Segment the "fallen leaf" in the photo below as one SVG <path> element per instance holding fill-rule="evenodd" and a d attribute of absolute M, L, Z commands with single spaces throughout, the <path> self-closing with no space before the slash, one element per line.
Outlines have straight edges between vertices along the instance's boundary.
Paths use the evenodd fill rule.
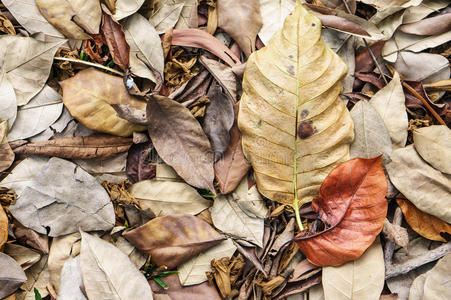
<path fill-rule="evenodd" d="M 63 101 L 73 117 L 80 121 L 83 125 L 92 130 L 98 131 L 120 136 L 129 136 L 135 131 L 143 131 L 146 127 L 131 123 L 117 116 L 112 104 L 127 104 L 138 109 L 144 110 L 146 103 L 130 96 L 123 84 L 122 78 L 106 74 L 93 68 L 89 68 L 80 72 L 75 76 L 60 83 L 63 90 Z M 102 81 L 102 85 L 97 84 Z"/>
<path fill-rule="evenodd" d="M 9 19 L 5 16 L 3 12 L 0 12 L 0 31 L 2 31 L 4 33 L 12 35 L 16 35 L 16 32 L 13 25 Z"/>
<path fill-rule="evenodd" d="M 218 260 L 224 257 L 230 258 L 233 255 L 237 248 L 236 247 L 231 239 L 226 239 L 228 240 L 223 241 L 217 245 L 205 251 L 200 253 L 196 256 L 185 262 L 178 267 L 180 283 L 184 286 L 187 286 L 201 283 L 207 281 L 208 279 L 205 273 L 211 271 L 210 262 L 214 259 Z"/>
<path fill-rule="evenodd" d="M 157 83 L 158 81 L 154 74 L 146 65 L 147 64 L 151 66 L 162 75 L 164 70 L 164 62 L 163 51 L 160 39 L 154 27 L 143 17 L 139 14 L 135 14 L 128 18 L 124 26 L 125 39 L 130 46 L 130 70 L 134 75 L 151 80 L 152 82 Z"/>
<path fill-rule="evenodd" d="M 95 173 L 99 174 L 104 173 L 123 173 L 126 168 L 126 161 L 127 153 L 126 152 L 120 153 L 112 157 L 105 159 L 96 160 L 92 159 L 78 159 L 74 160 L 75 163 L 86 171 L 93 174 Z M 123 180 L 127 179 L 124 175 Z"/>
<path fill-rule="evenodd" d="M 226 32 L 235 40 L 247 57 L 255 50 L 255 40 L 263 24 L 260 12 L 260 5 L 259 0 L 249 0 L 245 1 L 241 0 L 217 0 L 218 20 L 218 26 Z"/>
<path fill-rule="evenodd" d="M 17 116 L 17 111 L 16 96 L 12 85 L 6 77 L 4 70 L 0 72 L 0 120 L 8 122 L 8 127 L 10 130 L 14 123 Z"/>
<path fill-rule="evenodd" d="M 139 9 L 143 4 L 145 0 L 116 0 L 115 3 L 115 7 L 116 13 L 115 11 L 114 17 L 116 20 L 120 20 L 133 14 L 139 10 Z"/>
<path fill-rule="evenodd" d="M 237 86 L 236 77 L 231 67 L 229 67 L 217 61 L 218 60 L 211 59 L 206 56 L 200 56 L 199 60 L 216 80 L 223 88 L 224 92 L 232 103 L 235 104 L 237 100 Z"/>
<path fill-rule="evenodd" d="M 259 37 L 263 43 L 263 44 L 267 45 L 273 35 L 282 28 L 286 17 L 294 10 L 295 6 L 295 0 L 284 0 L 280 1 L 264 0 L 260 0 L 260 8 L 263 24 L 258 34 Z"/>
<path fill-rule="evenodd" d="M 14 161 L 15 156 L 13 151 L 8 143 L 7 134 L 8 130 L 8 126 L 7 121 L 2 121 L 4 122 L 0 122 L 0 172 L 2 172 L 9 168 Z"/>
<path fill-rule="evenodd" d="M 171 269 L 177 266 L 225 239 L 221 235 L 216 232 L 208 223 L 194 216 L 184 214 L 182 215 L 172 215 L 155 218 L 143 225 L 135 229 L 123 233 L 123 236 L 133 245 L 138 249 L 146 253 L 150 254 L 153 262 L 160 266 L 164 265 Z"/>
<path fill-rule="evenodd" d="M 146 142 L 132 145 L 128 152 L 126 166 L 126 171 L 127 177 L 131 183 L 135 183 L 143 180 L 150 179 L 154 178 L 156 174 L 156 168 L 155 164 L 151 164 L 151 152 L 153 148 L 151 142 Z"/>
<path fill-rule="evenodd" d="M 369 102 L 377 111 L 383 120 L 390 135 L 392 143 L 392 147 L 395 149 L 404 147 L 407 140 L 407 136 L 408 120 L 406 110 L 404 93 L 401 85 L 399 73 L 395 72 L 392 79 L 385 87 L 380 90 L 371 98 Z"/>
<path fill-rule="evenodd" d="M 350 147 L 350 158 L 372 158 L 377 156 L 383 154 L 384 162 L 389 160 L 389 155 L 392 151 L 392 145 L 389 133 L 382 118 L 373 106 L 367 101 L 361 99 L 353 108 L 350 113 L 354 123 L 355 138 Z"/>
<path fill-rule="evenodd" d="M 320 196 L 312 201 L 313 210 L 319 213 L 320 218 L 327 226 L 325 230 L 317 233 L 310 234 L 302 232 L 296 236 L 295 240 L 303 254 L 305 254 L 310 262 L 319 266 L 337 266 L 358 258 L 373 242 L 382 229 L 387 212 L 388 203 L 385 197 L 387 193 L 387 183 L 381 163 L 381 156 L 371 159 L 363 159 L 359 158 L 353 159 L 339 165 L 330 173 L 321 186 Z"/>
<path fill-rule="evenodd" d="M 238 205 L 248 216 L 256 218 L 266 218 L 268 214 L 268 210 L 263 199 L 258 190 L 255 184 L 248 188 L 248 178 L 244 177 L 233 193 L 233 197 Z"/>
<path fill-rule="evenodd" d="M 124 33 L 121 25 L 108 14 L 104 14 L 103 17 L 102 28 L 102 32 L 105 39 L 111 55 L 115 64 L 119 66 L 124 71 L 128 69 L 129 64 L 129 60 L 130 48 L 126 41 Z"/>
<path fill-rule="evenodd" d="M 30 300 L 35 299 L 35 295 L 34 288 L 40 293 L 41 297 L 45 297 L 49 294 L 47 289 L 47 285 L 49 282 L 49 274 L 47 266 L 47 262 L 48 256 L 43 256 L 40 261 L 25 271 L 27 277 L 27 281 L 21 286 L 21 291 L 17 293 L 17 300 Z"/>
<path fill-rule="evenodd" d="M 398 29 L 403 32 L 408 34 L 421 35 L 439 35 L 448 31 L 451 30 L 451 13 L 444 13 L 446 14 L 439 15 L 421 20 L 419 21 L 403 25 Z"/>
<path fill-rule="evenodd" d="M 218 300 L 222 299 L 219 294 L 215 286 L 207 282 L 202 283 L 197 285 L 187 286 L 185 287 L 181 285 L 179 278 L 177 274 L 175 274 L 164 277 L 164 282 L 167 284 L 168 288 L 164 289 L 153 280 L 148 283 L 151 285 L 156 300 L 156 296 L 165 295 L 169 295 L 169 300 L 192 300 L 199 299 Z M 168 298 L 162 298 L 162 300 L 168 300 Z"/>
<path fill-rule="evenodd" d="M 433 216 L 423 212 L 417 208 L 410 202 L 407 200 L 397 198 L 397 202 L 402 210 L 407 222 L 412 229 L 419 234 L 424 237 L 428 239 L 437 241 L 446 242 L 445 238 L 439 233 L 446 233 L 451 234 L 451 225 Z"/>
<path fill-rule="evenodd" d="M 49 229 L 48 235 L 53 237 L 75 232 L 80 228 L 87 230 L 107 230 L 113 227 L 115 220 L 113 207 L 108 195 L 101 185 L 90 175 L 71 162 L 58 158 L 51 158 L 45 166 L 39 171 L 39 175 L 34 178 L 31 184 L 20 193 L 16 203 L 9 208 L 13 216 L 23 225 L 43 234 L 47 233 L 47 226 Z"/>
<path fill-rule="evenodd" d="M 451 176 L 440 172 L 432 167 L 423 160 L 414 149 L 413 144 L 409 146 L 393 151 L 390 157 L 392 161 L 386 166 L 390 179 L 394 186 L 411 202 L 419 209 L 424 212 L 434 216 L 446 222 L 451 223 L 451 198 L 448 196 L 451 191 Z"/>
<path fill-rule="evenodd" d="M 209 189 L 214 193 L 213 180 L 214 176 L 213 165 L 213 153 L 208 139 L 199 123 L 186 107 L 166 97 L 154 94 L 148 103 L 147 110 L 147 114 L 149 121 L 149 134 L 155 148 L 162 159 L 169 165 L 189 184 L 199 188 Z"/>
<path fill-rule="evenodd" d="M 420 128 L 413 130 L 414 147 L 418 153 L 422 158 L 436 169 L 444 173 L 451 174 L 451 162 L 447 158 L 451 157 L 451 130 L 443 125 L 434 125 L 432 126 Z"/>
<path fill-rule="evenodd" d="M 88 1 L 78 0 L 67 2 L 69 1 L 47 0 L 36 0 L 36 4 L 44 18 L 57 29 L 67 37 L 79 40 L 89 39 L 91 37 L 87 34 L 98 34 L 101 21 L 101 12 L 100 1 Z"/>
<path fill-rule="evenodd" d="M 0 252 L 0 296 L 2 299 L 8 296 L 16 291 L 27 279 L 27 278 L 24 272 L 14 259 L 9 256 L 5 254 Z"/>
<path fill-rule="evenodd" d="M 257 51 L 247 60 L 243 83 L 243 91 L 238 118 L 238 124 L 243 135 L 243 148 L 245 156 L 251 162 L 259 191 L 269 199 L 296 207 L 316 197 L 321 183 L 331 169 L 339 163 L 349 158 L 349 145 L 353 139 L 353 123 L 348 110 L 338 95 L 342 87 L 341 79 L 346 73 L 346 66 L 340 58 L 324 44 L 320 37 L 321 29 L 321 22 L 301 5 L 298 5 L 292 15 L 288 16 L 283 29 L 274 35 L 268 46 Z M 300 37 L 297 28 L 303 28 L 303 33 Z M 308 58 L 311 53 L 316 53 L 315 57 Z"/>
<path fill-rule="evenodd" d="M 49 254 L 49 247 L 48 236 L 40 234 L 31 229 L 27 228 L 18 222 L 14 221 L 13 233 L 17 241 L 24 245 L 26 245 L 32 248 L 45 255 Z"/>
<path fill-rule="evenodd" d="M 221 231 L 253 243 L 262 248 L 264 225 L 264 219 L 250 217 L 245 213 L 241 209 L 236 202 L 231 196 L 225 196 L 219 195 L 214 200 L 213 206 L 210 210 L 214 226 Z"/>
<path fill-rule="evenodd" d="M 20 245 L 14 244 L 6 244 L 4 251 L 4 253 L 8 255 L 16 261 L 21 267 L 24 271 L 28 269 L 41 260 L 41 255 L 37 252 L 26 247 Z"/>
<path fill-rule="evenodd" d="M 384 260 L 381 243 L 377 240 L 363 253 L 361 257 L 356 260 L 337 267 L 324 267 L 322 271 L 322 282 L 325 299 L 341 300 L 342 299 L 379 299 L 383 288 L 385 279 L 384 277 L 385 273 Z"/>
<path fill-rule="evenodd" d="M 308 290 L 308 294 L 309 300 L 325 300 L 323 288 L 321 283 L 312 287 Z M 295 300 L 297 299 L 292 299 Z M 291 298 L 290 300 L 292 300 Z"/>
<path fill-rule="evenodd" d="M 365 47 L 355 55 L 355 64 L 356 64 L 355 68 L 355 72 L 360 72 L 364 73 L 373 71 L 375 64 L 371 57 L 371 55 L 367 48 Z M 377 60 L 377 58 L 381 56 L 382 49 L 385 43 L 385 41 L 378 41 L 374 43 L 373 43 L 369 48 Z"/>
<path fill-rule="evenodd" d="M 82 291 L 82 287 L 83 283 L 82 274 L 80 266 L 80 256 L 73 258 L 71 257 L 65 262 L 61 271 L 61 280 L 60 284 L 61 288 L 58 294 L 58 300 L 68 300 L 72 299 L 81 300 L 87 300 L 84 293 Z"/>
<path fill-rule="evenodd" d="M 62 138 L 41 142 L 26 144 L 13 149 L 16 154 L 36 155 L 41 155 L 71 159 L 105 159 L 114 156 L 115 154 L 128 151 L 132 143 L 133 139 L 106 135 L 93 135 L 89 136 L 79 136 L 71 138 Z"/>
<path fill-rule="evenodd" d="M 239 294 L 236 283 L 237 279 L 242 275 L 245 264 L 245 261 L 241 255 L 238 255 L 231 258 L 227 257 L 224 257 L 220 259 L 213 259 L 211 262 L 212 272 L 207 272 L 207 276 L 209 279 L 209 281 L 215 281 L 221 295 L 223 299 L 233 298 Z"/>
<path fill-rule="evenodd" d="M 0 251 L 3 251 L 4 246 L 8 239 L 8 219 L 4 210 L 2 206 L 0 204 Z"/>
<path fill-rule="evenodd" d="M 134 184 L 129 190 L 130 194 L 138 200 L 143 209 L 150 208 L 156 215 L 160 215 L 187 214 L 195 215 L 206 209 L 212 205 L 212 202 L 204 198 L 192 187 L 184 182 L 178 182 L 158 180 L 145 180 Z"/>
<path fill-rule="evenodd" d="M 149 19 L 150 23 L 154 26 L 158 34 L 163 34 L 168 30 L 174 28 L 180 17 L 184 4 L 182 3 L 177 3 L 175 4 L 163 4 L 151 15 Z"/>
<path fill-rule="evenodd" d="M 416 53 L 405 51 L 401 51 L 399 54 L 394 66 L 397 71 L 402 75 L 405 80 L 414 81 L 426 81 L 424 83 L 447 79 L 450 77 L 450 71 L 448 65 L 448 60 L 444 56 L 430 53 Z M 427 60 L 427 64 L 423 63 Z"/>
<path fill-rule="evenodd" d="M 450 4 L 445 0 L 436 1 L 434 0 L 427 0 L 419 1 L 418 0 L 419 4 L 412 0 L 407 3 L 415 2 L 414 4 L 406 9 L 403 20 L 404 24 L 412 23 L 423 19 L 429 15 L 435 13 L 444 8 Z"/>
<path fill-rule="evenodd" d="M 27 104 L 44 86 L 49 76 L 54 56 L 57 50 L 65 41 L 49 42 L 40 42 L 30 37 L 24 37 L 5 35 L 0 38 L 0 64 L 6 72 L 5 78 L 10 82 L 14 89 L 16 96 L 17 105 L 21 106 Z"/>
<path fill-rule="evenodd" d="M 145 277 L 135 266 L 125 254 L 111 244 L 99 238 L 81 231 L 82 238 L 80 256 L 80 266 L 82 274 L 84 286 L 89 299 L 102 299 L 106 298 L 115 299 L 153 299 L 153 295 Z"/>

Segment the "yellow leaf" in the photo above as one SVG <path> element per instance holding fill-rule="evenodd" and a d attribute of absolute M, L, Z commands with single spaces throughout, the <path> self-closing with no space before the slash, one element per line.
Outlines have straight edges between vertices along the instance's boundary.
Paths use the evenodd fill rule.
<path fill-rule="evenodd" d="M 244 153 L 253 166 L 259 191 L 271 200 L 291 205 L 296 209 L 300 204 L 308 202 L 317 196 L 320 185 L 329 172 L 339 163 L 349 159 L 349 145 L 354 138 L 353 123 L 349 112 L 338 96 L 342 88 L 342 80 L 347 72 L 346 64 L 321 40 L 321 24 L 318 18 L 309 13 L 302 5 L 298 4 L 293 13 L 286 18 L 283 29 L 275 33 L 267 46 L 253 53 L 248 60 L 244 74 L 243 87 L 238 124 L 243 135 L 242 140 Z"/>

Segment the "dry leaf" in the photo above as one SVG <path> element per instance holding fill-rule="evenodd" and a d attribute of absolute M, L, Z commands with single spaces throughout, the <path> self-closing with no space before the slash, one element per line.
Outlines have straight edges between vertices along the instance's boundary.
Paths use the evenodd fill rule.
<path fill-rule="evenodd" d="M 116 20 L 120 20 L 133 14 L 139 10 L 139 9 L 143 4 L 145 0 L 116 0 L 115 3 L 115 12 L 114 17 Z"/>
<path fill-rule="evenodd" d="M 6 244 L 4 251 L 4 253 L 12 257 L 21 267 L 24 271 L 28 269 L 40 261 L 41 257 L 41 255 L 37 252 L 26 247 L 20 245 L 14 244 Z"/>
<path fill-rule="evenodd" d="M 294 10 L 295 6 L 295 0 L 284 0 L 280 1 L 266 0 L 260 0 L 260 8 L 263 24 L 258 35 L 262 42 L 267 45 L 273 35 L 282 28 L 286 17 Z"/>
<path fill-rule="evenodd" d="M 266 218 L 268 214 L 268 210 L 262 197 L 259 193 L 255 184 L 248 188 L 248 180 L 247 176 L 242 179 L 240 183 L 233 193 L 233 197 L 238 205 L 248 216 L 253 217 L 262 218 L 262 219 Z"/>
<path fill-rule="evenodd" d="M 8 239 L 8 219 L 5 212 L 3 208 L 0 203 L 0 251 L 3 251 L 4 246 Z"/>
<path fill-rule="evenodd" d="M 445 13 L 445 14 L 432 17 L 428 18 L 415 22 L 403 25 L 398 29 L 401 31 L 408 34 L 421 35 L 439 35 L 446 32 L 451 30 L 451 13 Z"/>
<path fill-rule="evenodd" d="M 150 23 L 154 26 L 158 34 L 163 34 L 168 30 L 174 28 L 179 19 L 184 6 L 184 3 L 177 3 L 175 4 L 163 4 L 153 13 L 149 19 Z"/>
<path fill-rule="evenodd" d="M 338 56 L 326 46 L 320 37 L 321 23 L 317 18 L 309 13 L 302 5 L 298 5 L 292 15 L 288 16 L 283 29 L 274 35 L 267 47 L 261 49 L 250 56 L 246 64 L 243 83 L 243 95 L 241 99 L 238 123 L 243 136 L 243 151 L 253 167 L 258 188 L 263 195 L 271 200 L 298 207 L 300 203 L 311 201 L 317 195 L 320 185 L 331 169 L 339 163 L 349 158 L 349 145 L 353 139 L 353 123 L 348 110 L 338 95 L 342 87 L 341 79 L 346 73 L 346 66 Z"/>
<path fill-rule="evenodd" d="M 213 153 L 208 139 L 197 120 L 195 119 L 188 109 L 181 104 L 166 97 L 154 94 L 148 103 L 147 110 L 147 114 L 149 121 L 149 133 L 155 148 L 162 159 L 169 165 L 189 184 L 199 188 L 209 189 L 214 193 L 213 180 L 214 176 L 213 165 Z"/>
<path fill-rule="evenodd" d="M 27 279 L 27 278 L 24 272 L 14 259 L 9 256 L 5 254 L 0 252 L 0 298 L 2 299 L 8 296 L 16 291 Z"/>
<path fill-rule="evenodd" d="M 222 300 L 218 293 L 217 288 L 213 285 L 207 282 L 201 284 L 183 287 L 180 282 L 177 274 L 173 274 L 163 278 L 164 282 L 167 284 L 168 288 L 164 289 L 153 280 L 149 281 L 153 291 L 156 299 L 159 299 L 155 296 L 162 295 L 169 295 L 170 298 L 162 298 L 162 300 L 196 300 L 200 299 L 211 300 Z"/>
<path fill-rule="evenodd" d="M 82 287 L 83 283 L 82 274 L 80 266 L 80 255 L 75 258 L 70 257 L 64 264 L 61 271 L 61 280 L 60 284 L 61 288 L 58 294 L 58 300 L 87 300 L 84 293 L 82 291 Z"/>
<path fill-rule="evenodd" d="M 51 24 L 67 37 L 80 40 L 91 38 L 87 33 L 92 34 L 98 34 L 101 21 L 101 12 L 100 1 L 94 0 L 89 1 L 79 0 L 68 1 L 48 0 L 36 0 L 36 3 L 42 15 Z"/>
<path fill-rule="evenodd" d="M 6 77 L 4 69 L 0 70 L 0 121 L 8 121 L 8 127 L 10 130 L 17 116 L 17 111 L 16 96 L 12 85 Z"/>
<path fill-rule="evenodd" d="M 451 162 L 449 159 L 451 156 L 451 130 L 443 125 L 434 125 L 432 126 L 420 128 L 413 130 L 414 147 L 421 157 L 436 169 L 444 173 L 451 174 Z"/>
<path fill-rule="evenodd" d="M 120 67 L 124 71 L 128 69 L 129 65 L 129 60 L 130 48 L 126 41 L 124 33 L 121 25 L 108 14 L 103 14 L 102 32 L 104 37 L 110 53 L 113 59 L 114 63 Z"/>
<path fill-rule="evenodd" d="M 36 288 L 40 294 L 44 298 L 49 294 L 47 289 L 47 285 L 49 282 L 49 274 L 47 266 L 47 262 L 48 256 L 43 256 L 40 261 L 25 271 L 27 278 L 27 282 L 21 286 L 21 292 L 17 293 L 17 300 L 31 300 L 35 299 L 35 294 L 34 289 Z"/>
<path fill-rule="evenodd" d="M 409 146 L 393 151 L 390 157 L 392 160 L 386 167 L 391 181 L 396 188 L 410 201 L 420 210 L 441 219 L 446 222 L 451 223 L 451 197 L 449 196 L 451 192 L 451 176 L 440 172 L 432 167 L 423 160 L 414 149 L 413 144 Z"/>
<path fill-rule="evenodd" d="M 141 110 L 145 109 L 146 103 L 130 96 L 125 87 L 121 78 L 103 73 L 92 68 L 78 72 L 75 76 L 60 83 L 63 89 L 63 101 L 66 106 L 72 115 L 85 126 L 92 130 L 98 131 L 120 136 L 129 136 L 135 131 L 141 131 L 145 129 L 144 126 L 131 123 L 117 116 L 112 104 L 127 104 Z M 102 82 L 101 86 L 98 82 Z"/>
<path fill-rule="evenodd" d="M 81 231 L 81 235 L 82 239 L 80 257 L 80 266 L 83 278 L 84 286 L 89 299 L 146 299 L 153 300 L 153 295 L 145 277 L 135 266 L 125 254 L 111 244 L 99 238 Z"/>
<path fill-rule="evenodd" d="M 128 152 L 126 166 L 126 171 L 127 177 L 131 183 L 135 183 L 143 180 L 150 179 L 154 178 L 156 174 L 156 168 L 155 164 L 151 164 L 151 154 L 153 147 L 150 141 L 149 142 L 141 143 L 132 145 Z"/>
<path fill-rule="evenodd" d="M 143 225 L 135 229 L 123 233 L 123 236 L 133 245 L 138 249 L 151 255 L 152 261 L 161 266 L 165 265 L 170 269 L 175 267 L 207 249 L 217 244 L 225 238 L 216 232 L 208 223 L 194 216 L 185 214 L 183 215 L 172 215 L 155 218 Z"/>
<path fill-rule="evenodd" d="M 403 212 L 403 214 L 411 228 L 422 236 L 428 239 L 437 241 L 446 242 L 445 238 L 439 233 L 446 233 L 451 234 L 451 225 L 435 217 L 423 212 L 417 208 L 410 202 L 407 200 L 401 199 L 397 199 L 397 202 Z"/>
<path fill-rule="evenodd" d="M 397 71 L 403 76 L 404 80 L 415 81 L 425 81 L 425 83 L 441 80 L 449 79 L 450 75 L 448 61 L 445 56 L 429 53 L 416 53 L 405 51 L 401 51 L 399 54 L 394 66 Z M 423 63 L 427 60 L 427 64 Z"/>
<path fill-rule="evenodd" d="M 222 87 L 225 93 L 232 103 L 235 104 L 237 100 L 237 86 L 236 77 L 231 67 L 229 67 L 217 61 L 218 60 L 211 59 L 206 56 L 200 56 L 199 60 Z"/>
<path fill-rule="evenodd" d="M 326 225 L 326 230 L 316 233 L 301 232 L 295 238 L 300 249 L 307 257 L 311 263 L 321 266 L 337 266 L 349 261 L 357 259 L 373 242 L 382 229 L 387 212 L 388 203 L 385 197 L 387 193 L 387 183 L 381 163 L 381 156 L 373 159 L 353 159 L 338 166 L 328 175 L 320 189 L 320 196 L 312 201 L 312 206 L 315 212 L 318 212 L 321 219 Z"/>
<path fill-rule="evenodd" d="M 8 130 L 8 126 L 7 121 L 2 121 L 4 122 L 0 122 L 0 172 L 2 172 L 9 168 L 14 161 L 15 155 L 8 142 L 7 135 Z"/>

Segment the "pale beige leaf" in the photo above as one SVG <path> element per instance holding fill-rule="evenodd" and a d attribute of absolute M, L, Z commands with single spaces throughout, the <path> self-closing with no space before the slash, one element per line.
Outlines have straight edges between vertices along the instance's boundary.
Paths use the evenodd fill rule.
<path fill-rule="evenodd" d="M 392 161 L 386 166 L 390 179 L 396 188 L 410 201 L 419 209 L 444 221 L 451 223 L 451 175 L 444 174 L 432 167 L 422 159 L 415 150 L 414 145 L 410 145 L 404 148 L 398 149 L 392 152 L 391 157 Z"/>
<path fill-rule="evenodd" d="M 43 88 L 48 78 L 52 64 L 54 55 L 58 48 L 64 41 L 53 42 L 49 43 L 41 42 L 29 37 L 24 37 L 5 35 L 0 37 L 0 64 L 6 71 L 6 77 L 12 85 L 16 94 L 17 105 L 25 105 Z"/>
<path fill-rule="evenodd" d="M 150 23 L 154 26 L 158 34 L 161 34 L 174 27 L 178 21 L 184 5 L 183 3 L 178 3 L 174 4 L 167 4 L 160 7 L 149 19 Z"/>
<path fill-rule="evenodd" d="M 449 0 L 424 0 L 418 5 L 407 8 L 404 14 L 403 23 L 405 24 L 415 22 L 421 20 L 432 13 L 434 13 L 448 6 L 449 4 Z"/>
<path fill-rule="evenodd" d="M 397 71 L 403 76 L 404 80 L 415 81 L 421 81 L 425 83 L 448 79 L 450 78 L 449 61 L 443 55 L 428 53 L 415 53 L 407 51 L 401 51 L 399 54 L 394 66 Z M 429 63 L 424 63 L 426 61 Z"/>
<path fill-rule="evenodd" d="M 308 290 L 308 292 L 309 300 L 324 300 L 324 293 L 322 284 L 321 283 L 319 284 L 314 286 Z"/>
<path fill-rule="evenodd" d="M 116 20 L 120 20 L 133 14 L 138 11 L 140 7 L 141 7 L 145 0 L 116 0 L 115 2 L 116 14 L 115 12 L 114 17 Z"/>
<path fill-rule="evenodd" d="M 14 161 L 15 155 L 8 142 L 7 136 L 8 128 L 7 121 L 0 121 L 0 172 L 2 172 L 10 167 L 11 165 Z"/>
<path fill-rule="evenodd" d="M 27 282 L 22 285 L 21 288 L 24 291 L 17 294 L 16 297 L 17 300 L 35 300 L 34 287 L 38 290 L 40 294 L 43 298 L 47 296 L 48 292 L 46 286 L 49 282 L 49 274 L 47 264 L 48 256 L 43 256 L 38 263 L 37 263 L 30 268 L 25 271 L 25 273 L 27 276 Z"/>
<path fill-rule="evenodd" d="M 10 130 L 17 116 L 17 111 L 16 96 L 12 85 L 6 77 L 4 71 L 0 71 L 0 121 L 8 121 L 8 127 Z"/>
<path fill-rule="evenodd" d="M 27 270 L 38 262 L 39 262 L 41 258 L 41 254 L 29 248 L 16 244 L 6 244 L 4 251 L 5 254 L 7 254 L 13 258 L 20 265 L 23 270 Z"/>
<path fill-rule="evenodd" d="M 376 93 L 370 100 L 369 102 L 377 111 L 383 120 L 391 137 L 392 145 L 394 149 L 400 148 L 405 146 L 407 138 L 408 119 L 405 104 L 405 98 L 399 74 L 395 73 L 392 80 L 383 88 Z"/>
<path fill-rule="evenodd" d="M 142 208 L 144 209 L 149 208 L 157 215 L 188 214 L 196 215 L 205 209 L 211 206 L 212 202 L 204 198 L 192 187 L 184 182 L 178 182 L 159 180 L 146 180 L 136 183 L 130 187 L 129 192 L 139 201 Z"/>
<path fill-rule="evenodd" d="M 395 7 L 407 7 L 419 5 L 422 1 L 423 0 L 361 0 L 359 1 L 372 6 L 373 6 L 379 10 L 388 9 L 386 8 Z"/>
<path fill-rule="evenodd" d="M 385 273 L 384 260 L 381 244 L 378 238 L 364 253 L 361 257 L 356 260 L 337 267 L 324 267 L 322 273 L 322 283 L 324 291 L 325 300 L 359 300 L 363 299 L 368 300 L 374 300 L 379 299 L 381 293 L 384 286 Z"/>
<path fill-rule="evenodd" d="M 278 31 L 282 28 L 285 18 L 294 10 L 296 1 L 294 0 L 283 0 L 279 1 L 267 0 L 260 0 L 260 8 L 263 24 L 258 35 L 263 43 L 267 45 L 272 36 Z"/>
<path fill-rule="evenodd" d="M 246 175 L 237 187 L 233 193 L 233 197 L 238 205 L 248 216 L 256 218 L 267 218 L 268 210 L 262 197 L 258 191 L 256 185 L 251 186 L 253 187 L 248 188 L 248 179 Z"/>
<path fill-rule="evenodd" d="M 85 170 L 90 173 L 119 173 L 124 172 L 126 168 L 126 164 L 127 152 L 117 154 L 110 158 L 100 160 L 84 159 L 79 159 L 73 161 Z"/>
<path fill-rule="evenodd" d="M 447 174 L 451 174 L 451 130 L 444 125 L 432 125 L 434 126 L 419 128 L 414 130 L 413 133 L 414 145 L 416 150 L 420 155 L 424 159 L 436 169 Z"/>
<path fill-rule="evenodd" d="M 172 3 L 176 4 L 177 3 L 183 3 L 184 5 L 179 19 L 175 27 L 176 29 L 189 28 L 197 28 L 198 26 L 198 16 L 197 11 L 198 1 L 196 0 L 165 0 L 162 2 Z"/>
<path fill-rule="evenodd" d="M 88 300 L 85 296 L 82 291 L 82 287 L 83 283 L 82 280 L 82 276 L 80 266 L 80 255 L 75 258 L 70 257 L 64 264 L 62 268 L 61 275 L 61 289 L 58 295 L 58 300 Z"/>
<path fill-rule="evenodd" d="M 180 283 L 184 286 L 187 286 L 197 284 L 204 282 L 208 280 L 206 273 L 207 272 L 211 271 L 211 262 L 214 258 L 218 260 L 224 257 L 228 257 L 229 258 L 233 255 L 237 248 L 236 247 L 231 239 L 226 239 L 228 240 L 223 241 L 217 245 L 201 253 L 187 261 L 182 264 L 178 267 Z"/>

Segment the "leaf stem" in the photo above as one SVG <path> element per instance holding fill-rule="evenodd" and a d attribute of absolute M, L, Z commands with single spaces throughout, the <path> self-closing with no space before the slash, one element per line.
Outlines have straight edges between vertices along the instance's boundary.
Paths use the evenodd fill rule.
<path fill-rule="evenodd" d="M 298 226 L 301 232 L 302 231 L 304 230 L 301 219 L 299 211 L 299 203 L 296 196 L 296 198 L 294 202 L 293 208 L 295 212 L 296 221 Z M 296 191 L 295 192 L 296 194 Z"/>
<path fill-rule="evenodd" d="M 121 76 L 124 76 L 124 73 L 108 67 L 104 66 L 103 65 L 85 61 L 83 60 L 69 58 L 61 57 L 54 57 L 54 60 L 63 61 L 67 61 L 87 65 L 101 69 L 114 73 Z"/>

